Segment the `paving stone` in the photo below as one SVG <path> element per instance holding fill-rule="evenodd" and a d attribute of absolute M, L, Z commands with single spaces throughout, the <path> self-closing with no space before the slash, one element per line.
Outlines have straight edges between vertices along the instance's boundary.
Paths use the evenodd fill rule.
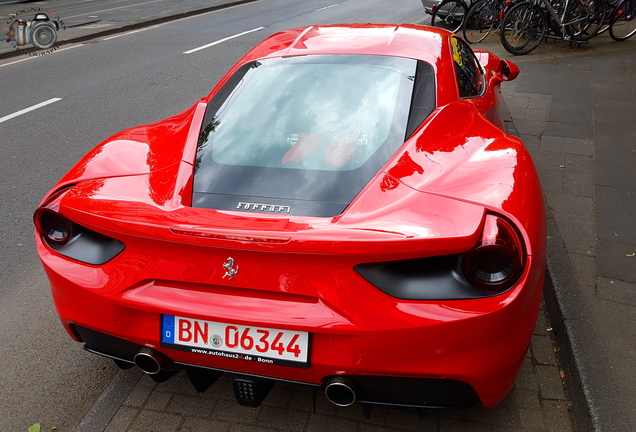
<path fill-rule="evenodd" d="M 142 408 L 146 409 L 162 411 L 165 410 L 169 401 L 173 396 L 173 395 L 169 393 L 157 392 L 153 392 Z"/>
<path fill-rule="evenodd" d="M 541 150 L 551 152 L 557 152 L 593 156 L 594 154 L 594 142 L 589 139 L 580 139 L 561 136 L 551 136 L 546 133 L 541 137 Z"/>
<path fill-rule="evenodd" d="M 595 190 L 594 177 L 588 173 L 571 172 L 566 169 L 564 172 L 563 181 L 563 193 L 567 195 L 572 195 L 591 198 L 595 198 Z"/>
<path fill-rule="evenodd" d="M 530 99 L 530 95 L 523 95 L 516 93 L 510 98 L 506 100 L 506 105 L 509 110 L 511 110 L 514 108 L 518 108 L 527 109 L 529 105 Z"/>
<path fill-rule="evenodd" d="M 585 155 L 569 153 L 565 157 L 565 162 L 566 172 L 586 174 L 592 178 L 595 171 L 594 158 L 590 155 Z"/>
<path fill-rule="evenodd" d="M 251 408 L 240 405 L 234 400 L 219 399 L 212 411 L 211 416 L 213 419 L 230 422 L 239 420 L 243 423 L 254 423 L 257 419 L 259 408 Z"/>
<path fill-rule="evenodd" d="M 524 360 L 522 364 L 521 373 L 533 374 L 535 373 L 533 364 L 532 363 L 532 359 L 529 357 L 525 357 Z"/>
<path fill-rule="evenodd" d="M 515 126 L 519 134 L 530 135 L 540 135 L 544 133 L 545 123 L 546 122 L 540 121 L 520 120 L 515 122 Z"/>
<path fill-rule="evenodd" d="M 556 122 L 571 123 L 588 125 L 592 124 L 593 120 L 593 116 L 591 111 L 562 110 L 553 108 L 551 108 L 547 117 L 547 120 L 551 122 Z"/>
<path fill-rule="evenodd" d="M 555 85 L 554 81 L 550 79 L 542 79 L 541 76 L 537 79 L 533 79 L 531 83 L 527 81 L 520 83 L 517 87 L 517 91 L 528 93 L 550 95 L 554 94 Z"/>
<path fill-rule="evenodd" d="M 217 421 L 213 421 L 208 419 L 204 419 L 193 417 L 188 417 L 179 429 L 179 432 L 224 432 L 228 431 L 229 427 L 229 423 L 225 422 Z"/>
<path fill-rule="evenodd" d="M 559 369 L 557 366 L 543 365 L 536 365 L 535 367 L 537 374 L 537 379 L 541 398 L 546 399 L 554 399 L 565 400 L 565 394 L 562 381 L 559 373 Z"/>
<path fill-rule="evenodd" d="M 565 83 L 559 83 L 552 94 L 553 100 L 561 100 L 564 104 L 568 103 L 569 109 L 578 109 L 583 106 L 588 106 L 592 104 L 595 96 L 589 90 L 589 88 L 575 86 Z"/>
<path fill-rule="evenodd" d="M 302 411 L 297 411 L 282 407 L 266 406 L 262 406 L 256 423 L 262 426 L 277 428 L 287 431 L 302 431 L 306 424 L 310 414 Z"/>
<path fill-rule="evenodd" d="M 170 432 L 177 431 L 178 427 L 183 420 L 182 416 L 175 414 L 171 414 L 148 410 L 144 410 L 139 415 L 134 422 L 132 428 L 133 431 L 151 430 L 155 432 Z"/>
<path fill-rule="evenodd" d="M 538 391 L 537 377 L 535 373 L 519 373 L 516 382 L 515 380 L 514 388 Z"/>
<path fill-rule="evenodd" d="M 595 133 L 597 136 L 602 135 L 610 135 L 628 137 L 632 138 L 636 136 L 636 128 L 627 128 L 624 122 L 617 121 L 603 120 L 599 120 L 594 122 Z M 633 104 L 632 107 L 633 110 Z"/>
<path fill-rule="evenodd" d="M 175 394 L 167 407 L 167 411 L 192 416 L 203 417 L 207 417 L 211 414 L 215 407 L 217 400 L 212 399 L 201 395 L 193 395 Z"/>
<path fill-rule="evenodd" d="M 523 142 L 526 147 L 531 153 L 534 159 L 534 153 L 539 150 L 540 144 L 540 137 L 536 135 L 521 135 L 520 133 L 519 137 Z"/>
<path fill-rule="evenodd" d="M 540 149 L 540 151 L 533 155 L 533 159 L 538 170 L 544 171 L 548 170 L 552 170 L 562 172 L 565 165 L 566 155 L 565 153 L 556 151 L 548 151 L 544 149 Z"/>
<path fill-rule="evenodd" d="M 528 108 L 525 113 L 524 119 L 527 120 L 532 121 L 545 122 L 547 119 L 547 114 L 545 109 L 543 108 Z"/>
<path fill-rule="evenodd" d="M 543 130 L 543 134 L 551 136 L 556 136 L 569 138 L 592 139 L 594 136 L 594 129 L 592 124 L 579 124 L 569 123 L 551 122 L 547 122 Z"/>
<path fill-rule="evenodd" d="M 109 423 L 104 432 L 119 432 L 127 430 L 130 425 L 135 417 L 139 413 L 139 409 L 130 407 L 121 406 L 113 418 Z"/>
<path fill-rule="evenodd" d="M 331 416 L 315 415 L 311 415 L 306 429 L 307 432 L 355 432 L 357 427 L 356 422 L 345 420 Z"/>
<path fill-rule="evenodd" d="M 622 212 L 617 209 L 601 209 L 597 208 L 596 217 L 597 234 L 598 238 L 609 241 L 615 241 L 623 243 L 636 244 L 636 214 L 632 213 L 626 213 Z"/>
<path fill-rule="evenodd" d="M 534 331 L 534 335 L 547 336 L 549 333 L 548 329 L 552 327 L 552 326 L 549 322 L 545 312 L 543 309 L 538 315 Z"/>
<path fill-rule="evenodd" d="M 194 388 L 184 370 L 170 379 L 157 385 L 157 392 L 181 393 L 194 395 L 198 393 Z"/>
<path fill-rule="evenodd" d="M 596 256 L 593 254 L 582 255 L 584 254 L 569 253 L 568 256 L 575 272 L 580 291 L 579 295 L 589 301 L 593 301 L 593 297 L 595 292 L 595 284 L 597 264 L 596 263 Z"/>
<path fill-rule="evenodd" d="M 392 429 L 384 427 L 377 425 L 367 424 L 363 424 L 358 427 L 358 432 L 391 432 L 395 430 L 397 429 Z"/>
<path fill-rule="evenodd" d="M 615 242 L 599 239 L 597 242 L 597 260 L 598 268 L 597 272 L 598 276 L 614 279 L 622 280 L 626 282 L 636 283 L 636 256 L 632 256 L 636 251 L 636 245 L 628 243 Z"/>
<path fill-rule="evenodd" d="M 534 360 L 539 364 L 546 365 L 556 365 L 556 360 L 555 358 L 553 344 L 550 338 L 546 336 L 535 336 L 532 340 L 531 346 Z"/>
<path fill-rule="evenodd" d="M 636 214 L 636 191 L 632 188 L 621 188 L 610 186 L 596 185 L 596 207 L 598 208 L 615 209 L 622 212 Z"/>
<path fill-rule="evenodd" d="M 541 185 L 544 193 L 549 192 L 560 194 L 563 192 L 563 185 L 564 171 L 561 169 L 537 169 L 541 180 Z"/>
<path fill-rule="evenodd" d="M 545 429 L 546 432 L 560 432 L 572 430 L 572 424 L 568 408 L 567 402 L 563 401 L 549 401 L 547 400 L 542 402 L 542 407 Z"/>
<path fill-rule="evenodd" d="M 512 106 L 508 108 L 508 112 L 509 112 L 512 119 L 515 120 L 521 120 L 525 119 L 526 115 L 526 113 L 528 110 L 527 108 L 517 107 Z"/>
<path fill-rule="evenodd" d="M 522 428 L 534 430 L 544 430 L 544 423 L 543 414 L 542 410 L 538 409 L 521 409 L 518 411 L 519 417 L 519 426 Z"/>
<path fill-rule="evenodd" d="M 515 409 L 522 408 L 528 408 L 539 409 L 541 408 L 538 391 L 536 390 L 529 390 L 518 388 L 513 388 L 507 397 L 502 402 L 502 406 L 504 406 Z"/>
<path fill-rule="evenodd" d="M 146 401 L 153 390 L 157 384 L 145 375 L 140 378 L 140 379 L 126 399 L 123 405 L 130 406 L 141 407 Z"/>
<path fill-rule="evenodd" d="M 636 146 L 634 150 L 628 149 L 603 148 L 596 150 L 596 184 L 628 189 L 633 189 L 636 184 L 636 156 Z"/>
<path fill-rule="evenodd" d="M 607 109 L 605 108 L 616 109 L 629 110 L 633 109 L 634 105 L 632 101 L 627 100 L 621 101 L 615 101 L 596 98 L 594 105 L 595 110 Z M 634 80 L 631 77 L 630 80 Z"/>
<path fill-rule="evenodd" d="M 493 432 L 493 427 L 490 425 L 471 422 L 460 421 L 451 419 L 440 419 L 438 431 L 441 432 Z"/>
<path fill-rule="evenodd" d="M 594 203 L 593 198 L 553 193 L 549 191 L 545 191 L 547 203 L 554 215 L 561 235 L 566 246 L 568 252 L 577 253 L 585 255 L 594 255 L 596 240 L 594 221 L 589 215 L 593 215 L 594 207 Z"/>
<path fill-rule="evenodd" d="M 496 409 L 486 408 L 481 406 L 477 406 L 467 410 L 467 420 L 482 424 L 494 425 L 508 427 L 513 427 L 518 426 L 518 423 L 515 409 L 506 407 L 501 407 Z"/>
<path fill-rule="evenodd" d="M 279 430 L 277 429 L 256 425 L 237 424 L 233 424 L 229 427 L 228 432 L 279 432 Z"/>
<path fill-rule="evenodd" d="M 628 124 L 634 121 L 633 112 L 630 110 L 612 107 L 608 107 L 601 109 L 594 109 L 594 121 L 603 121 L 622 122 Z"/>
<path fill-rule="evenodd" d="M 602 277 L 599 277 L 596 284 L 598 297 L 607 300 L 633 306 L 636 306 L 636 284 Z"/>
<path fill-rule="evenodd" d="M 553 98 L 550 106 L 550 110 L 557 110 L 580 111 L 589 111 L 589 108 L 581 105 L 574 104 L 571 100 L 567 99 L 559 98 Z"/>

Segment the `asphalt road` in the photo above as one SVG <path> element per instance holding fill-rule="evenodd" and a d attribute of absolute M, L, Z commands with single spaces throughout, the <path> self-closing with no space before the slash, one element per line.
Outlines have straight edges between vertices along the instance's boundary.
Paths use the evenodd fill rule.
<path fill-rule="evenodd" d="M 34 249 L 33 241 L 32 214 L 44 193 L 89 149 L 121 129 L 156 121 L 184 110 L 206 94 L 227 69 L 250 48 L 265 37 L 282 29 L 306 25 L 345 22 L 412 22 L 423 15 L 420 0 L 397 2 L 370 0 L 261 0 L 252 3 L 78 45 L 68 45 L 52 54 L 39 57 L 22 56 L 0 61 L 0 248 L 0 349 L 2 364 L 0 375 L 0 431 L 26 431 L 31 424 L 55 425 L 60 431 L 72 430 L 81 420 L 115 374 L 116 369 L 110 361 L 82 352 L 80 344 L 71 341 L 60 325 L 50 297 L 47 281 Z M 107 4 L 113 8 L 133 1 L 65 1 L 75 15 L 95 12 Z M 186 54 L 186 52 L 227 38 L 224 42 Z M 1 6 L 26 3 L 2 1 Z M 166 4 L 169 0 L 156 0 L 157 5 Z"/>

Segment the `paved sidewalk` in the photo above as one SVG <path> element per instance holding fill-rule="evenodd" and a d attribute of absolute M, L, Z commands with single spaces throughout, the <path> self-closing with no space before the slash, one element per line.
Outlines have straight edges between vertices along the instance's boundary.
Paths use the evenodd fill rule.
<path fill-rule="evenodd" d="M 502 86 L 504 98 L 519 135 L 531 151 L 540 175 L 549 213 L 548 268 L 551 277 L 544 295 L 551 320 L 555 327 L 560 354 L 566 368 L 568 385 L 581 431 L 636 431 L 636 331 L 636 106 L 636 39 L 616 43 L 606 33 L 593 39 L 589 45 L 572 48 L 562 42 L 542 45 L 530 55 L 515 58 L 504 51 L 497 39 L 488 41 L 483 47 L 516 62 L 522 72 L 510 86 Z"/>

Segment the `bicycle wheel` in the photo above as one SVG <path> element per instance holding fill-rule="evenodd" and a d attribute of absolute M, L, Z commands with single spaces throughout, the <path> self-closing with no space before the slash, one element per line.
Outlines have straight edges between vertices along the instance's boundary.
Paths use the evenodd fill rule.
<path fill-rule="evenodd" d="M 431 25 L 435 27 L 443 28 L 455 33 L 459 31 L 462 27 L 463 22 L 468 12 L 468 8 L 463 0 L 444 0 L 435 7 L 432 14 Z"/>
<path fill-rule="evenodd" d="M 636 0 L 625 0 L 617 5 L 617 6 L 613 13 L 613 17 L 610 19 L 611 23 L 609 30 L 610 36 L 617 41 L 623 41 L 633 36 L 636 32 Z"/>
<path fill-rule="evenodd" d="M 566 24 L 564 26 L 567 32 L 574 40 L 587 41 L 597 34 L 602 26 L 605 16 L 605 4 L 600 0 L 573 0 L 568 6 L 565 17 Z"/>
<path fill-rule="evenodd" d="M 547 24 L 542 10 L 531 2 L 524 2 L 516 4 L 509 9 L 504 16 L 502 23 L 502 28 L 500 33 L 502 44 L 507 51 L 516 55 L 524 55 L 534 50 L 541 42 L 546 32 Z"/>
<path fill-rule="evenodd" d="M 496 0 L 480 0 L 471 7 L 464 21 L 462 28 L 464 39 L 471 44 L 483 41 L 492 31 L 498 27 L 500 22 L 499 13 Z"/>
<path fill-rule="evenodd" d="M 602 4 L 604 5 L 605 12 L 605 16 L 602 24 L 597 34 L 598 35 L 608 31 L 610 26 L 610 19 L 613 12 L 618 2 L 615 0 L 602 0 Z"/>

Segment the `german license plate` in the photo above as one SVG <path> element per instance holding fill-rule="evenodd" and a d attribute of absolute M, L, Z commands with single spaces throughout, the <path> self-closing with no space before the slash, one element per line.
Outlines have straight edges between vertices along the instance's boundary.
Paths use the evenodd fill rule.
<path fill-rule="evenodd" d="M 303 332 L 240 325 L 201 320 L 169 315 L 162 315 L 161 334 L 161 346 L 178 350 L 200 354 L 271 364 L 304 368 L 308 368 L 309 333 Z"/>

